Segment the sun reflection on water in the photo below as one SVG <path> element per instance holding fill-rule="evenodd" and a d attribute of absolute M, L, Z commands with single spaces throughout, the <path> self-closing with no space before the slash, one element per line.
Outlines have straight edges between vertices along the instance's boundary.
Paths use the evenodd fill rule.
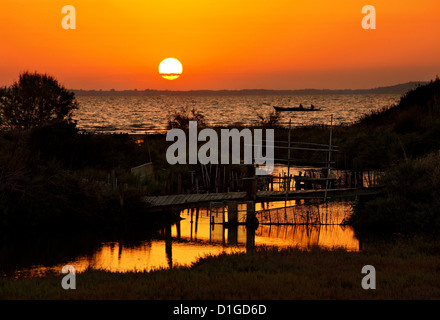
<path fill-rule="evenodd" d="M 255 246 L 294 247 L 306 249 L 316 246 L 327 249 L 340 248 L 350 251 L 357 251 L 359 247 L 359 242 L 351 228 L 337 224 L 327 225 L 264 225 L 260 224 L 254 233 L 247 229 L 245 225 L 239 225 L 234 228 L 227 228 L 220 224 L 211 224 L 208 208 L 187 208 L 181 211 L 182 220 L 178 223 L 171 226 L 167 230 L 163 230 L 158 238 L 146 240 L 134 245 L 126 244 L 122 241 L 104 242 L 91 254 L 77 257 L 77 258 L 55 266 L 34 266 L 25 270 L 21 270 L 16 273 L 15 277 L 27 277 L 40 276 L 50 272 L 59 273 L 63 265 L 69 264 L 74 266 L 78 274 L 88 269 L 100 269 L 112 272 L 147 271 L 184 265 L 188 266 L 195 262 L 201 257 L 223 253 L 246 252 L 250 236 Z M 331 202 L 330 209 L 340 221 L 345 217 L 350 206 L 347 201 Z M 269 207 L 274 208 L 280 208 L 284 205 L 284 201 L 256 205 L 256 210 Z M 296 206 L 299 211 L 307 206 L 293 201 L 288 201 L 288 206 Z M 222 213 L 218 213 L 214 220 L 218 222 L 222 220 Z M 246 208 L 244 204 L 238 206 L 239 212 L 245 212 Z"/>

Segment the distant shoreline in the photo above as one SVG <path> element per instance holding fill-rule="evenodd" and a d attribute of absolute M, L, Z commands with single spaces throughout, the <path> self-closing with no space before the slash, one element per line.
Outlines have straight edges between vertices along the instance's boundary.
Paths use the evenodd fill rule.
<path fill-rule="evenodd" d="M 426 81 L 422 81 L 416 82 L 414 81 L 396 85 L 380 87 L 369 89 L 308 89 L 286 90 L 254 89 L 232 90 L 197 90 L 181 91 L 159 90 L 146 89 L 144 90 L 93 90 L 71 89 L 78 96 L 158 96 L 162 95 L 171 96 L 191 96 L 195 95 L 210 96 L 233 96 L 241 95 L 245 96 L 252 95 L 338 95 L 361 94 L 403 94 L 419 85 L 429 83 Z"/>

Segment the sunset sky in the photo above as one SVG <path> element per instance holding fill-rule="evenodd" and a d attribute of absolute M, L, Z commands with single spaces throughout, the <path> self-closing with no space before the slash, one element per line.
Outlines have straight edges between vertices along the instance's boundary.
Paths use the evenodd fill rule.
<path fill-rule="evenodd" d="M 0 0 L 0 86 L 10 85 L 22 71 L 36 71 L 53 75 L 69 89 L 166 89 L 170 90 L 263 88 L 268 89 L 337 88 L 367 88 L 413 81 L 434 79 L 440 72 L 440 2 L 436 0 L 379 0 L 375 1 L 341 0 L 309 0 L 305 1 L 283 0 L 225 0 L 219 1 L 203 0 Z M 183 64 L 183 75 L 175 80 L 164 80 L 158 73 L 159 62 L 170 57 L 178 59 Z M 377 12 L 377 30 L 362 30 L 362 8 L 366 5 L 375 5 Z M 60 24 L 64 16 L 61 12 L 63 5 L 73 5 L 76 9 L 77 21 L 76 30 L 64 30 Z"/>

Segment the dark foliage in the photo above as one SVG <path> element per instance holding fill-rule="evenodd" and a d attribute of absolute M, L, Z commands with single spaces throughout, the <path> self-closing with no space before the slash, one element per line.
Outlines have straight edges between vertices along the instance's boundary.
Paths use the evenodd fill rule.
<path fill-rule="evenodd" d="M 440 78 L 425 85 L 422 85 L 404 95 L 399 104 L 381 109 L 363 117 L 358 123 L 348 127 L 335 129 L 335 144 L 341 146 L 340 151 L 345 154 L 348 161 L 348 167 L 359 170 L 374 169 L 386 169 L 391 165 L 406 158 L 422 156 L 440 148 L 440 99 Z"/>
<path fill-rule="evenodd" d="M 72 123 L 61 121 L 27 130 L 6 131 L 0 134 L 0 230 L 30 230 L 34 229 L 58 231 L 66 229 L 122 226 L 132 218 L 136 219 L 141 214 L 145 213 L 145 204 L 141 202 L 138 181 L 131 176 L 129 167 L 146 162 L 143 146 L 138 145 L 127 135 L 97 135 L 80 133 Z M 119 183 L 119 190 L 113 191 L 107 177 L 111 170 L 115 170 Z"/>
<path fill-rule="evenodd" d="M 269 114 L 265 116 L 266 115 L 258 114 L 257 112 L 257 115 L 260 120 L 259 121 L 259 125 L 260 125 L 265 128 L 269 129 L 273 129 L 278 127 L 280 126 L 279 121 L 280 123 L 280 112 L 278 111 L 274 111 Z"/>
<path fill-rule="evenodd" d="M 52 121 L 58 121 L 62 120 L 71 122 L 72 113 L 77 107 L 77 102 L 73 92 L 70 92 L 60 85 L 57 80 L 48 75 L 42 74 L 25 72 L 19 76 L 19 80 L 8 88 L 3 88 L 0 92 L 0 112 L 1 124 L 14 129 L 27 129 L 37 127 L 48 123 Z"/>
<path fill-rule="evenodd" d="M 349 222 L 360 232 L 389 233 L 395 232 L 406 233 L 418 233 L 422 232 L 437 233 L 440 228 L 440 154 L 436 152 L 418 159 L 405 161 L 386 173 L 380 182 L 384 186 L 385 190 L 383 194 L 373 197 L 360 198 Z"/>
<path fill-rule="evenodd" d="M 179 128 L 185 130 L 189 128 L 189 121 L 196 121 L 199 127 L 206 127 L 205 116 L 200 112 L 193 108 L 191 111 L 188 107 L 184 107 L 179 110 L 173 113 L 168 116 L 168 124 L 167 129 Z"/>

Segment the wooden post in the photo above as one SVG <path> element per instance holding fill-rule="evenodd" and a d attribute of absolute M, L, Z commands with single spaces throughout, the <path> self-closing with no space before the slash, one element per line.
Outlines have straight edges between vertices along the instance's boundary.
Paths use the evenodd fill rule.
<path fill-rule="evenodd" d="M 248 224 L 246 228 L 246 248 L 248 252 L 254 250 L 255 246 L 255 231 L 256 227 L 255 220 L 256 220 L 255 213 L 255 206 L 254 202 L 248 202 L 247 205 L 247 222 Z"/>
<path fill-rule="evenodd" d="M 237 202 L 236 202 L 230 201 L 232 202 L 227 202 L 228 210 L 228 222 L 231 226 L 232 225 L 238 224 L 238 215 Z"/>
<path fill-rule="evenodd" d="M 179 239 L 180 241 L 181 237 L 181 224 L 180 219 L 179 219 L 176 224 L 177 234 L 177 239 Z"/>
<path fill-rule="evenodd" d="M 173 263 L 172 262 L 172 245 L 171 228 L 171 224 L 168 224 L 165 228 L 165 239 L 166 244 L 165 248 L 166 252 L 166 255 L 168 262 L 169 267 L 172 268 Z"/>
<path fill-rule="evenodd" d="M 248 201 L 247 204 L 246 222 L 248 224 L 252 224 L 256 222 L 255 219 L 255 203 L 252 201 Z"/>
<path fill-rule="evenodd" d="M 190 239 L 193 240 L 193 216 L 194 210 L 195 209 L 192 208 L 188 209 L 190 213 Z"/>
<path fill-rule="evenodd" d="M 209 231 L 210 229 L 209 236 L 209 242 L 211 242 L 212 238 L 212 231 L 214 227 L 213 223 L 212 214 L 212 208 L 210 203 L 209 210 L 209 216 L 210 226 Z"/>
<path fill-rule="evenodd" d="M 228 231 L 228 244 L 231 245 L 237 245 L 238 241 L 238 225 L 234 225 L 236 226 L 229 226 Z"/>
<path fill-rule="evenodd" d="M 248 165 L 247 168 L 246 187 L 246 198 L 249 200 L 255 201 L 256 200 L 257 188 L 257 183 L 255 173 L 255 169 L 254 165 Z"/>
<path fill-rule="evenodd" d="M 222 245 L 225 246 L 226 242 L 225 232 L 226 230 L 224 222 L 222 225 Z"/>
<path fill-rule="evenodd" d="M 321 225 L 322 224 L 321 221 L 321 214 L 319 209 L 319 205 L 317 205 L 318 217 L 318 224 Z"/>
<path fill-rule="evenodd" d="M 285 178 L 286 185 L 285 206 L 285 218 L 287 218 L 287 204 L 289 189 L 290 189 L 287 185 L 288 182 L 290 184 L 287 180 L 288 177 L 290 177 L 290 163 L 291 153 L 290 155 L 291 147 L 291 119 L 289 119 L 289 123 L 288 140 L 288 170 L 287 175 Z"/>
<path fill-rule="evenodd" d="M 196 210 L 196 217 L 195 232 L 195 237 L 197 237 L 198 222 L 199 214 L 199 209 L 201 208 L 197 207 Z"/>

